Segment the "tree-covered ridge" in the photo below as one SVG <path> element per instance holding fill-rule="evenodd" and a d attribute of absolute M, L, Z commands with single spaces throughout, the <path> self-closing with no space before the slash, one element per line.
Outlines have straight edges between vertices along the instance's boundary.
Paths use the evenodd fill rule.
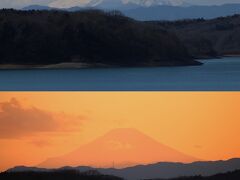
<path fill-rule="evenodd" d="M 67 179 L 76 180 L 82 179 L 80 180 L 123 180 L 123 178 L 111 175 L 104 175 L 95 170 L 91 170 L 83 172 L 82 172 L 75 170 L 71 170 L 55 169 L 57 170 L 41 171 L 28 171 L 10 172 L 8 171 L 0 173 L 0 179 L 3 180 L 14 180 L 18 179 L 31 180 L 50 180 L 54 179 L 63 180 Z M 235 170 L 235 171 L 224 173 L 220 173 L 215 175 L 209 176 L 200 176 L 202 175 L 192 176 L 180 177 L 168 179 L 150 179 L 153 180 L 239 180 L 240 176 L 240 170 Z"/>
<path fill-rule="evenodd" d="M 84 172 L 80 172 L 75 170 L 55 170 L 55 171 L 41 172 L 35 171 L 15 172 L 6 172 L 0 173 L 0 179 L 5 180 L 15 180 L 19 179 L 26 180 L 55 180 L 53 179 L 62 180 L 67 180 L 65 179 L 74 180 L 119 180 L 123 180 L 122 178 L 110 175 L 105 175 L 101 174 L 98 172 L 93 170 Z"/>
<path fill-rule="evenodd" d="M 115 66 L 144 66 L 167 65 L 186 65 L 199 64 L 192 60 L 185 47 L 175 35 L 158 26 L 133 20 L 124 16 L 120 13 L 115 11 L 111 12 L 105 12 L 97 10 L 88 10 L 76 12 L 50 11 L 33 11 L 1 10 L 0 13 L 0 63 L 5 64 L 51 64 L 65 62 L 81 62 L 91 64 L 101 64 Z"/>
<path fill-rule="evenodd" d="M 205 176 L 205 177 L 200 175 L 198 176 L 183 177 L 168 179 L 169 180 L 239 180 L 240 178 L 240 170 L 235 170 L 235 171 L 224 173 L 220 173 L 215 175 L 209 176 Z M 154 179 L 157 180 L 164 180 L 162 179 Z"/>
<path fill-rule="evenodd" d="M 240 35 L 239 37 L 240 29 L 240 15 L 234 15 L 226 17 L 221 17 L 214 19 L 208 20 L 200 19 L 173 21 L 156 21 L 150 22 L 150 24 L 159 25 L 159 27 L 167 29 L 171 31 L 177 35 L 181 40 L 187 48 L 189 52 L 193 57 L 198 58 L 227 55 L 240 55 Z"/>

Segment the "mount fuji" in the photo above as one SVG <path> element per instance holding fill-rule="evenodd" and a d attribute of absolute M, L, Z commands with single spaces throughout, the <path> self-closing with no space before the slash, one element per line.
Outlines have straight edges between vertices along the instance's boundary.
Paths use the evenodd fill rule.
<path fill-rule="evenodd" d="M 71 152 L 64 155 L 48 159 L 40 164 L 38 167 L 51 168 L 56 168 L 64 166 L 78 166 L 105 167 L 105 168 L 112 167 L 114 161 L 114 167 L 122 168 L 136 165 L 141 164 L 147 164 L 159 162 L 192 162 L 197 160 L 196 158 L 189 156 L 163 144 L 162 144 L 141 132 L 135 129 L 122 128 L 124 129 L 115 129 L 109 132 L 103 136 L 88 144 L 81 146 L 75 150 Z"/>

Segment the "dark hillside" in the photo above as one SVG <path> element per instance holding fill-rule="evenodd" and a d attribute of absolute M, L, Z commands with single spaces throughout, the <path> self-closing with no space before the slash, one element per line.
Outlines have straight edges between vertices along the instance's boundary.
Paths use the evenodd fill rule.
<path fill-rule="evenodd" d="M 226 173 L 222 173 L 211 176 L 206 177 L 202 176 L 198 176 L 186 177 L 182 177 L 170 179 L 167 180 L 239 180 L 240 178 L 240 170 L 236 170 L 236 171 Z M 157 179 L 160 180 L 164 180 L 162 179 Z M 156 178 L 155 180 L 157 180 Z"/>
<path fill-rule="evenodd" d="M 81 172 L 73 170 L 55 170 L 57 171 L 43 172 L 32 171 L 26 172 L 6 172 L 0 173 L 0 179 L 3 180 L 55 180 L 53 179 L 60 180 L 67 180 L 65 179 L 72 180 L 117 180 L 121 180 L 123 179 L 115 176 L 107 175 L 103 175 L 97 172 L 98 171 L 93 171 L 93 170 L 85 172 Z"/>
<path fill-rule="evenodd" d="M 221 55 L 240 55 L 240 15 L 233 15 L 235 16 L 222 17 L 210 20 L 198 19 L 194 20 L 168 21 L 155 21 L 150 23 L 159 25 L 159 27 L 168 29 L 175 33 L 181 40 L 188 49 L 189 53 L 195 57 L 200 58 L 216 56 Z"/>
<path fill-rule="evenodd" d="M 188 65 L 199 64 L 192 60 L 185 47 L 174 34 L 169 32 L 158 26 L 133 20 L 124 16 L 120 13 L 115 11 L 106 13 L 98 10 L 89 10 L 76 12 L 44 11 L 34 11 L 0 10 L 0 63 L 5 64 L 52 64 L 64 62 L 80 62 L 92 65 L 101 64 L 113 66 L 145 66 L 168 65 Z"/>

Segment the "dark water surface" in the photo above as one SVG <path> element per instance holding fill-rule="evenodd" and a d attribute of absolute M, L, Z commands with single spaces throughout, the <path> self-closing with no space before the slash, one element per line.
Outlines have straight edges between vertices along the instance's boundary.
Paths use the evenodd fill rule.
<path fill-rule="evenodd" d="M 22 70 L 0 70 L 0 90 L 10 91 L 12 90 L 25 91 L 44 90 L 49 91 L 59 90 L 63 91 L 67 90 L 96 91 L 123 91 L 173 91 L 209 91 L 207 90 L 216 91 L 240 91 L 240 57 L 226 57 L 221 59 L 204 60 L 204 65 L 200 66 L 174 67 L 139 68 L 116 68 L 94 69 L 48 69 L 40 70 L 42 69 Z"/>

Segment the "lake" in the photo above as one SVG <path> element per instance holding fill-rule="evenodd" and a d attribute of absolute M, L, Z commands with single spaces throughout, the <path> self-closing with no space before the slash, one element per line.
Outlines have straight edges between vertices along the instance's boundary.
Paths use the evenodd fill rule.
<path fill-rule="evenodd" d="M 19 70 L 0 70 L 0 90 L 5 91 L 33 91 L 37 90 L 46 91 L 67 91 L 65 90 L 80 91 L 240 91 L 240 57 L 224 57 L 226 58 L 219 59 L 203 60 L 204 65 L 200 66 L 174 67 L 135 68 L 119 68 L 75 69 L 41 69 Z"/>

